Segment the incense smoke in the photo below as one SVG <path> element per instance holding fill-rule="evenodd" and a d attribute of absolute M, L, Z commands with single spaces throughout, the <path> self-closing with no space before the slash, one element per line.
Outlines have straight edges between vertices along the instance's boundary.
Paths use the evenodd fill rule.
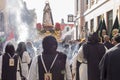
<path fill-rule="evenodd" d="M 31 16 L 31 14 L 29 10 L 27 10 L 26 5 L 22 0 L 10 0 L 7 2 L 7 6 L 6 7 L 9 18 L 8 25 L 9 28 L 8 31 L 9 32 L 13 31 L 14 32 L 15 40 L 18 42 L 23 41 L 27 41 L 29 39 L 34 39 L 36 37 L 37 33 L 36 29 L 35 28 L 35 21 L 33 17 L 35 17 L 35 15 Z"/>

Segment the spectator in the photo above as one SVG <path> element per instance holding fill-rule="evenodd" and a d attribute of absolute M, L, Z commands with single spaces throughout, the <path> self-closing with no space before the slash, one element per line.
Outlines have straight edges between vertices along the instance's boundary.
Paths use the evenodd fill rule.
<path fill-rule="evenodd" d="M 120 35 L 120 33 L 117 34 L 112 37 L 111 43 L 114 45 L 118 44 L 119 43 L 115 40 L 115 36 L 116 37 Z"/>
<path fill-rule="evenodd" d="M 110 39 L 108 35 L 104 35 L 104 43 L 103 43 L 107 48 L 108 49 L 112 48 L 114 46 L 110 41 Z"/>
<path fill-rule="evenodd" d="M 108 50 L 102 59 L 99 65 L 101 74 L 100 80 L 120 80 L 120 74 L 119 76 L 120 72 L 120 62 L 119 64 L 120 56 L 120 35 L 116 35 L 114 38 L 117 43 L 114 47 Z"/>

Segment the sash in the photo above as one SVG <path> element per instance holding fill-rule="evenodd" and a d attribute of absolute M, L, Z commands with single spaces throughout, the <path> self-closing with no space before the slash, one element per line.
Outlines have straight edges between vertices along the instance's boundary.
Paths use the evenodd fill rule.
<path fill-rule="evenodd" d="M 0 58 L 0 80 L 1 80 L 2 70 L 2 63 L 3 55 L 1 55 Z"/>
<path fill-rule="evenodd" d="M 64 80 L 64 77 L 65 75 L 64 76 L 65 64 L 66 64 L 66 59 L 67 58 L 66 55 L 62 54 L 60 52 L 58 52 L 59 55 L 58 56 L 57 59 L 55 61 L 54 65 L 53 65 L 52 69 L 50 71 L 52 73 L 52 80 Z M 41 55 L 38 56 L 38 76 L 39 76 L 39 80 L 44 80 L 45 79 L 45 75 L 44 74 L 46 73 L 45 69 L 44 68 L 43 64 L 42 64 Z M 46 76 L 51 76 L 51 74 L 46 74 Z M 49 61 L 46 64 L 49 64 Z M 47 58 L 47 57 L 46 58 Z M 53 61 L 53 60 L 52 60 Z M 48 66 L 47 67 L 48 67 Z M 47 68 L 48 69 L 48 68 Z"/>

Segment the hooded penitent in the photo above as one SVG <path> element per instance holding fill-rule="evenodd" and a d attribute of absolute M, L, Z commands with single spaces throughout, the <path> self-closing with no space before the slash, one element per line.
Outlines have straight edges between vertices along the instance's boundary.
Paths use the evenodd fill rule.
<path fill-rule="evenodd" d="M 90 33 L 88 37 L 88 42 L 90 43 L 94 43 L 92 44 L 97 43 L 99 42 L 99 37 L 97 33 L 95 31 L 94 33 Z"/>
<path fill-rule="evenodd" d="M 2 73 L 1 77 L 2 75 L 2 80 L 15 80 L 18 78 L 16 77 L 17 67 L 18 57 L 15 53 L 15 49 L 13 45 L 14 44 L 8 43 L 5 48 L 5 53 L 3 54 L 2 63 Z M 12 60 L 12 61 L 11 62 L 11 60 Z M 12 62 L 14 63 L 11 63 Z"/>
<path fill-rule="evenodd" d="M 90 34 L 88 38 L 88 42 L 84 44 L 83 45 L 83 51 L 84 57 L 87 61 L 87 65 L 88 69 L 87 67 L 88 71 L 87 69 L 88 73 L 87 71 L 88 75 L 88 80 L 101 80 L 99 79 L 100 77 L 100 73 L 98 65 L 101 59 L 105 53 L 105 48 L 103 44 L 99 43 L 99 38 L 97 33 L 96 32 L 91 34 Z"/>
<path fill-rule="evenodd" d="M 42 55 L 38 56 L 38 68 L 39 76 L 39 80 L 45 80 L 44 74 L 45 74 L 49 71 L 52 75 L 52 79 L 50 80 L 64 80 L 64 75 L 66 60 L 66 55 L 62 53 L 57 51 L 57 45 L 58 47 L 57 40 L 54 38 L 56 37 L 50 36 L 46 36 L 43 40 L 42 44 L 43 50 L 43 51 Z M 43 65 L 43 61 L 45 65 L 46 67 L 46 71 Z M 52 64 L 54 60 L 55 60 L 55 61 L 52 68 L 51 67 Z M 42 59 L 43 57 L 43 60 Z"/>

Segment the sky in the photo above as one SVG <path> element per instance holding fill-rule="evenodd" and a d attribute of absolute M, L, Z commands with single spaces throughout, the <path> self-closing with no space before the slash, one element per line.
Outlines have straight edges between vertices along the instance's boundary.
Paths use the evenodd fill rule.
<path fill-rule="evenodd" d="M 61 22 L 62 17 L 63 18 L 65 23 L 67 23 L 67 15 L 72 14 L 74 14 L 74 0 L 48 0 L 51 8 L 53 19 L 54 23 L 59 22 Z M 28 9 L 35 9 L 37 16 L 37 22 L 38 22 L 42 23 L 43 17 L 43 8 L 44 10 L 46 0 L 23 0 L 26 2 Z"/>

